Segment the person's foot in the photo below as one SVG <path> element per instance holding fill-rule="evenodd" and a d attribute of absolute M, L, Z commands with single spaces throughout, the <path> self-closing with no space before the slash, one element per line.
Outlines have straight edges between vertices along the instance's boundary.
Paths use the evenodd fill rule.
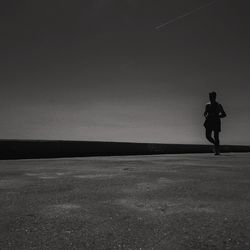
<path fill-rule="evenodd" d="M 215 146 L 214 149 L 214 155 L 220 155 L 219 147 L 217 146 Z"/>

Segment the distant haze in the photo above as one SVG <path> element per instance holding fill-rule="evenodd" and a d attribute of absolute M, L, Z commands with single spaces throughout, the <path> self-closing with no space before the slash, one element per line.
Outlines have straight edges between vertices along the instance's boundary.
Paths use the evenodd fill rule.
<path fill-rule="evenodd" d="M 179 143 L 207 143 L 204 136 L 203 119 L 204 106 L 208 100 L 208 92 L 217 91 L 218 101 L 222 103 L 228 115 L 223 121 L 221 140 L 223 144 L 250 144 L 250 98 L 250 62 L 249 1 L 244 0 L 232 1 L 222 0 L 160 29 L 154 28 L 195 8 L 210 2 L 205 0 L 157 0 L 120 0 L 59 0 L 26 0 L 20 1 L 12 0 L 1 3 L 0 14 L 1 44 L 0 105 L 1 122 L 0 127 L 0 138 L 86 140 Z"/>

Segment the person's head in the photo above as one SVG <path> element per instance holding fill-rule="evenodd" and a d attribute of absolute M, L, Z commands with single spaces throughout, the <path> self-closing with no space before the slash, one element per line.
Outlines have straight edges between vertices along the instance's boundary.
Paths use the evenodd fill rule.
<path fill-rule="evenodd" d="M 209 94 L 209 98 L 211 102 L 215 102 L 216 98 L 216 94 L 217 96 L 216 92 L 212 91 L 214 92 L 210 92 Z"/>

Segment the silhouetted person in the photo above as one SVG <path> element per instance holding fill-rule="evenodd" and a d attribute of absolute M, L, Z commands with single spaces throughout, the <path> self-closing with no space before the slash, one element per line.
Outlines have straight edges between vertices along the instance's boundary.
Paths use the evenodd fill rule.
<path fill-rule="evenodd" d="M 220 143 L 219 138 L 219 134 L 221 131 L 221 118 L 227 117 L 226 116 L 226 114 L 222 106 L 222 105 L 217 102 L 216 101 L 216 92 L 210 92 L 209 95 L 210 102 L 206 104 L 204 115 L 206 119 L 204 125 L 206 129 L 206 136 L 207 140 L 213 144 L 214 144 L 214 151 L 215 155 L 219 155 L 220 154 L 219 147 Z M 214 137 L 212 137 L 212 132 L 214 133 Z"/>

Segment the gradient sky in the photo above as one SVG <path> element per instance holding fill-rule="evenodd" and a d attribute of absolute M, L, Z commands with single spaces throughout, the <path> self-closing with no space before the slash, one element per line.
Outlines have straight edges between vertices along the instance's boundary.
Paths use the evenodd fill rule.
<path fill-rule="evenodd" d="M 222 143 L 231 144 L 250 144 L 250 98 L 250 34 L 249 30 L 250 20 L 248 0 L 220 0 L 216 3 L 159 30 L 154 28 L 159 25 L 202 5 L 211 2 L 206 0 L 68 0 L 6 0 L 1 2 L 0 13 L 1 47 L 0 102 L 1 119 L 0 128 L 0 138 L 39 139 L 96 140 L 147 142 L 178 143 L 207 143 L 204 136 L 203 119 L 204 106 L 208 100 L 208 92 L 215 90 L 228 115 L 223 121 Z"/>

